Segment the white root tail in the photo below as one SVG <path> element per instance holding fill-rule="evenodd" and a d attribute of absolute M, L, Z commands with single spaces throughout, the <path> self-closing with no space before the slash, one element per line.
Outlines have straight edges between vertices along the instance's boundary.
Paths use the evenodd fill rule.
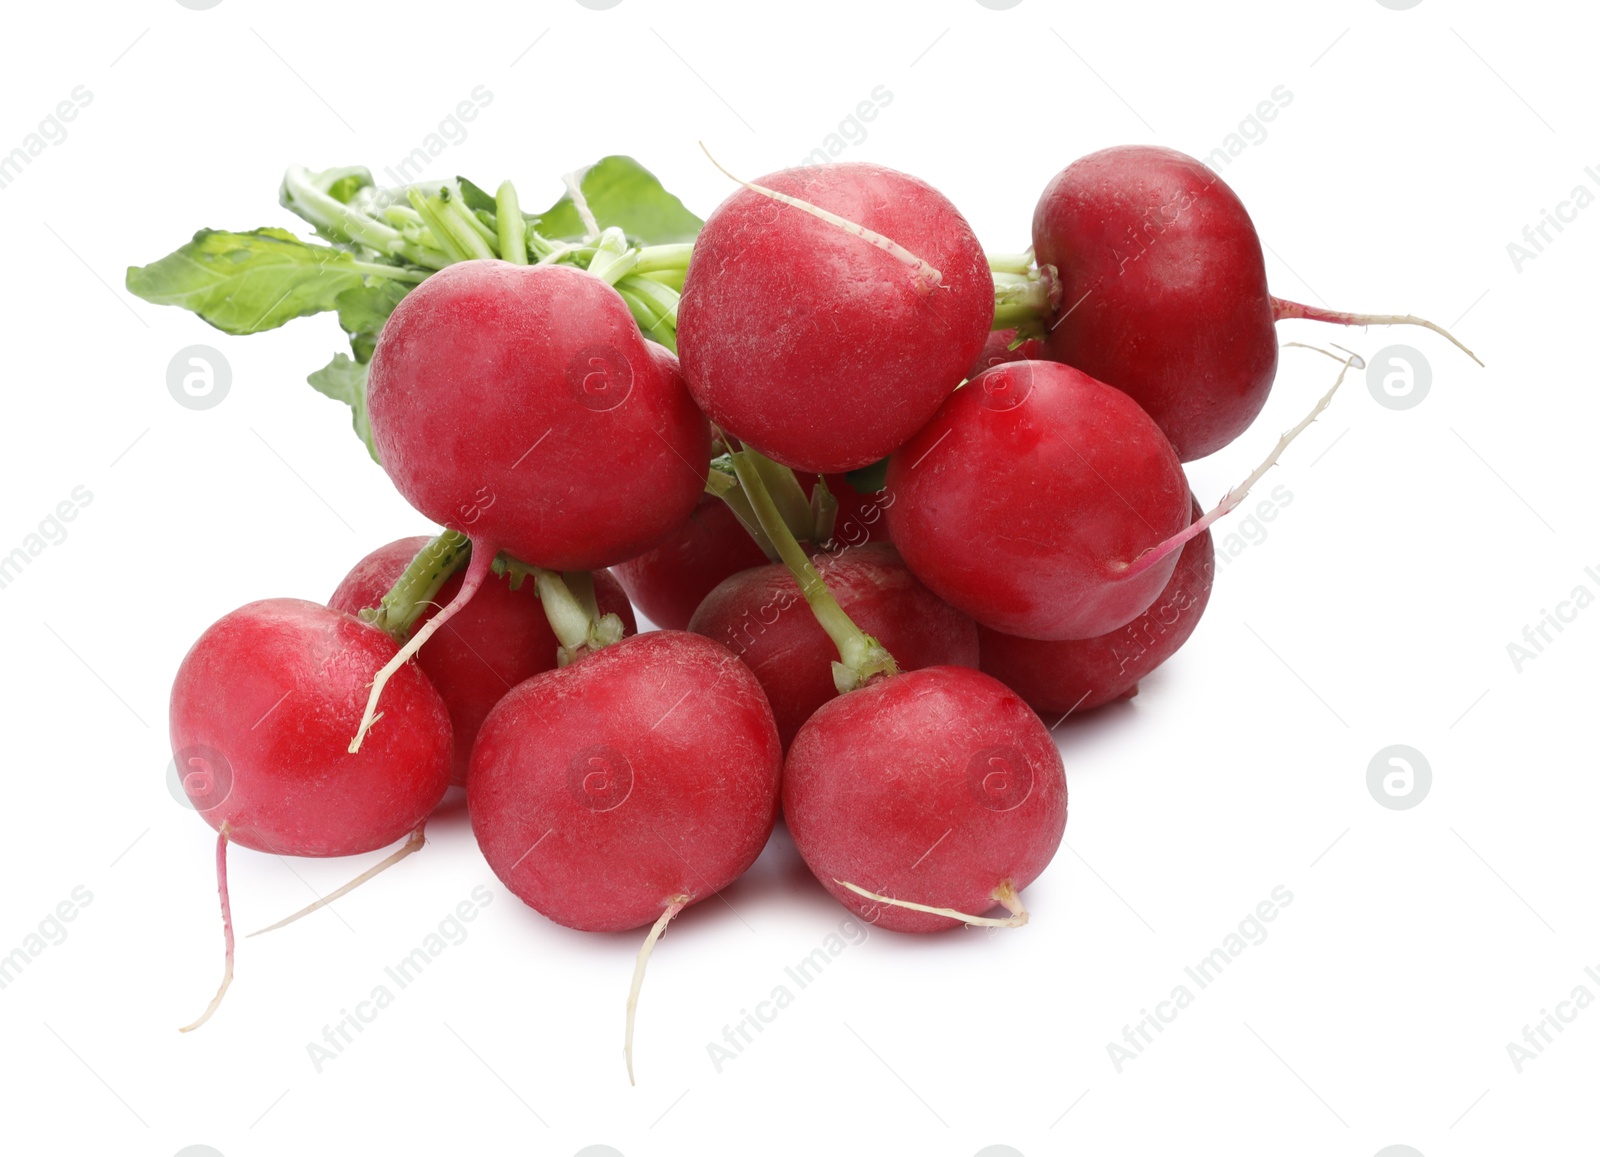
<path fill-rule="evenodd" d="M 937 268 L 891 239 L 812 203 L 745 180 L 733 174 L 716 161 L 704 143 L 700 142 L 702 150 L 714 166 L 731 180 L 756 193 L 809 214 L 873 245 L 907 266 L 913 272 L 913 282 L 917 292 L 924 297 L 931 295 L 942 283 L 942 274 Z"/>
<path fill-rule="evenodd" d="M 339 888 L 293 914 L 267 927 L 249 934 L 245 938 L 252 938 L 284 927 L 336 901 L 395 864 L 419 850 L 425 845 L 424 824 L 413 831 L 401 848 Z"/>
<path fill-rule="evenodd" d="M 218 1008 L 231 984 L 234 972 L 234 952 L 235 944 L 227 879 L 226 862 L 226 851 L 228 843 L 228 829 L 225 823 L 219 832 L 216 850 L 216 869 L 225 947 L 225 967 L 222 981 L 215 995 L 198 1019 L 178 1030 L 185 1033 L 193 1031 L 207 1022 Z"/>
<path fill-rule="evenodd" d="M 1010 881 L 1003 881 L 991 894 L 994 900 L 1012 914 L 1006 918 L 975 916 L 949 908 L 931 906 L 893 898 L 868 890 L 848 881 L 835 880 L 836 883 L 865 898 L 893 906 L 954 919 L 976 927 L 1018 928 L 1028 924 L 1029 915 Z"/>
<path fill-rule="evenodd" d="M 1209 526 L 1235 509 L 1248 495 L 1251 489 L 1278 461 L 1284 451 L 1328 406 L 1351 368 L 1364 368 L 1366 362 L 1354 353 L 1343 359 L 1318 347 L 1292 342 L 1284 345 L 1314 350 L 1341 362 L 1342 367 L 1334 383 L 1300 422 L 1281 436 L 1271 453 L 1244 481 L 1230 490 L 1215 507 L 1182 531 L 1143 553 L 1117 575 L 1118 579 L 1129 579 L 1151 568 L 1206 530 Z"/>
<path fill-rule="evenodd" d="M 637 1006 L 644 979 L 647 963 L 656 943 L 664 932 L 668 924 L 689 903 L 689 896 L 677 896 L 671 900 L 648 934 L 638 954 L 626 1006 L 625 1048 L 625 1062 L 631 1087 L 636 1084 L 632 1060 L 634 1030 Z"/>
<path fill-rule="evenodd" d="M 1301 319 L 1353 326 L 1384 325 L 1413 325 L 1435 332 L 1453 344 L 1480 366 L 1484 364 L 1476 354 L 1446 329 L 1428 320 L 1414 315 L 1382 314 L 1363 314 L 1323 309 L 1273 297 L 1274 320 Z"/>
<path fill-rule="evenodd" d="M 367 733 L 380 717 L 377 708 L 384 688 L 389 679 L 409 661 L 432 635 L 469 602 L 491 572 L 495 551 L 481 543 L 475 543 L 471 559 L 458 592 L 451 602 L 413 633 L 411 637 L 375 675 L 360 724 L 347 750 L 351 755 L 358 752 Z"/>

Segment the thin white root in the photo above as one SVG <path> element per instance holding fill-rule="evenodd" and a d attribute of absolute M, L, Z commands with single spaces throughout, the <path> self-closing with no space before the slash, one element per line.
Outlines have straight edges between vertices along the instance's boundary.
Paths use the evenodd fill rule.
<path fill-rule="evenodd" d="M 1215 507 L 1182 531 L 1142 554 L 1117 575 L 1119 579 L 1131 578 L 1151 568 L 1207 529 L 1210 525 L 1234 510 L 1248 495 L 1251 489 L 1278 461 L 1284 451 L 1327 407 L 1352 367 L 1362 368 L 1366 362 L 1354 353 L 1346 358 L 1338 358 L 1315 346 L 1304 346 L 1340 360 L 1342 367 L 1334 383 L 1300 422 L 1282 435 L 1271 453 L 1243 482 L 1229 491 Z M 1299 347 L 1303 343 L 1285 343 Z"/>
<path fill-rule="evenodd" d="M 942 284 L 942 274 L 937 268 L 891 239 L 863 226 L 806 201 L 748 181 L 736 176 L 717 162 L 702 141 L 700 147 L 714 166 L 728 178 L 756 193 L 807 213 L 871 244 L 887 253 L 913 271 L 913 283 L 920 296 L 929 296 Z"/>
<path fill-rule="evenodd" d="M 377 721 L 379 699 L 388 680 L 408 662 L 432 635 L 468 603 L 491 572 L 495 551 L 484 545 L 475 543 L 471 559 L 458 592 L 451 602 L 419 628 L 374 677 L 366 706 L 357 731 L 347 749 L 351 755 L 358 752 L 367 733 Z"/>
<path fill-rule="evenodd" d="M 636 1085 L 632 1060 L 634 1030 L 637 1006 L 649 958 L 657 941 L 665 931 L 668 924 L 689 902 L 689 896 L 677 896 L 671 900 L 648 934 L 638 954 L 627 1000 L 625 1038 L 625 1060 L 630 1086 Z"/>
<path fill-rule="evenodd" d="M 588 171 L 587 167 L 564 175 L 563 180 L 573 201 L 574 206 L 585 226 L 585 241 L 591 243 L 600 237 L 601 229 L 590 207 L 582 190 L 582 180 Z"/>
<path fill-rule="evenodd" d="M 222 981 L 215 995 L 198 1019 L 178 1030 L 184 1033 L 191 1032 L 206 1023 L 218 1008 L 232 982 L 234 971 L 234 935 L 231 917 L 231 907 L 228 889 L 226 866 L 226 852 L 228 841 L 228 829 L 225 823 L 219 832 L 216 853 L 216 868 L 225 946 L 225 967 Z"/>
<path fill-rule="evenodd" d="M 868 890 L 848 881 L 835 880 L 836 883 L 867 899 L 893 906 L 954 919 L 976 927 L 1018 928 L 1028 924 L 1029 915 L 1010 881 L 1003 881 L 991 894 L 995 901 L 1012 914 L 1008 918 L 974 916 L 949 908 L 931 906 L 893 898 Z"/>
<path fill-rule="evenodd" d="M 1445 338 L 1482 367 L 1484 363 L 1478 356 L 1446 329 L 1428 320 L 1414 315 L 1380 314 L 1364 314 L 1330 310 L 1273 297 L 1274 320 L 1299 319 L 1354 326 L 1385 325 L 1412 325 L 1427 329 Z"/>
<path fill-rule="evenodd" d="M 245 938 L 252 938 L 288 925 L 336 901 L 395 864 L 419 850 L 425 845 L 424 824 L 413 831 L 401 848 L 339 888 L 295 913 L 267 927 L 249 934 Z"/>

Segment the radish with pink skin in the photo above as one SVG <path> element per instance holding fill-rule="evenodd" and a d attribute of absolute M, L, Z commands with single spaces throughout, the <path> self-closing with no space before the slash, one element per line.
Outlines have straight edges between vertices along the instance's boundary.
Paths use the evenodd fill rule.
<path fill-rule="evenodd" d="M 347 752 L 348 739 L 361 715 L 373 676 L 398 652 L 395 642 L 381 631 L 337 610 L 293 598 L 254 602 L 228 614 L 204 632 L 181 663 L 170 696 L 170 735 L 184 789 L 204 820 L 219 832 L 217 861 L 225 934 L 225 976 L 216 998 L 189 1030 L 205 1022 L 218 1006 L 233 976 L 233 937 L 226 880 L 225 849 L 229 842 L 276 855 L 327 857 L 355 855 L 381 848 L 410 834 L 419 846 L 419 829 L 449 786 L 452 737 L 448 712 L 438 693 L 415 666 L 406 665 L 395 673 L 385 705 L 385 726 L 358 755 Z"/>
<path fill-rule="evenodd" d="M 611 568 L 632 602 L 653 624 L 668 630 L 685 630 L 697 607 L 719 582 L 741 571 L 767 564 L 767 558 L 722 499 L 704 494 L 689 519 L 660 544 L 645 553 Z"/>
<path fill-rule="evenodd" d="M 960 212 L 932 187 L 913 177 L 873 164 L 845 162 L 777 172 L 736 192 L 712 213 L 694 244 L 678 314 L 677 339 L 685 375 L 697 401 L 719 426 L 783 464 L 814 473 L 846 472 L 879 461 L 916 432 L 961 379 L 985 342 L 994 312 L 994 284 L 984 253 Z"/>
<path fill-rule="evenodd" d="M 787 749 L 802 724 L 838 693 L 830 666 L 837 655 L 834 644 L 805 605 L 788 567 L 776 563 L 731 576 L 710 593 L 690 621 L 689 630 L 721 643 L 740 657 L 758 678 L 772 707 L 782 742 Z M 880 543 L 812 557 L 812 561 L 844 613 L 891 652 L 902 670 L 944 665 L 978 666 L 978 630 L 970 618 L 939 600 L 909 572 L 891 544 Z"/>
<path fill-rule="evenodd" d="M 1062 838 L 1067 816 L 1067 790 L 1062 760 L 1051 735 L 1024 701 L 995 679 L 972 669 L 944 666 L 900 673 L 840 696 L 821 707 L 798 732 L 784 765 L 783 810 L 797 849 L 826 890 L 863 919 L 896 932 L 932 932 L 968 924 L 1018 926 L 1028 919 L 1018 894 L 1048 866 Z M 990 918 L 982 914 L 998 905 L 1008 909 L 1009 917 Z"/>
<path fill-rule="evenodd" d="M 994 366 L 1014 361 L 1039 360 L 1046 357 L 1044 342 L 1040 338 L 1030 337 L 1018 341 L 1018 332 L 1015 328 L 992 331 L 966 375 L 969 380 Z"/>
<path fill-rule="evenodd" d="M 1171 578 L 1151 606 L 1137 618 L 1117 630 L 1095 638 L 1052 642 L 1019 638 L 979 627 L 981 669 L 1009 686 L 1053 725 L 1069 714 L 1078 715 L 1136 692 L 1140 681 L 1168 659 L 1190 638 L 1208 603 L 1214 576 L 1214 553 L 1211 533 L 1207 530 L 1190 539 L 1182 548 Z M 1192 519 L 1202 518 L 1198 503 L 1192 503 Z"/>
<path fill-rule="evenodd" d="M 658 543 L 690 516 L 703 490 L 710 449 L 709 424 L 691 400 L 672 353 L 643 338 L 622 297 L 599 277 L 570 267 L 477 260 L 455 264 L 431 276 L 403 299 L 385 323 L 371 360 L 368 402 L 373 437 L 380 459 L 402 495 L 424 514 L 472 539 L 472 558 L 455 598 L 419 629 L 374 681 L 368 705 L 349 747 L 355 752 L 375 720 L 386 679 L 477 592 L 501 550 L 527 566 L 581 572 L 627 560 Z"/>
<path fill-rule="evenodd" d="M 1167 434 L 1184 462 L 1203 457 L 1227 445 L 1250 425 L 1265 403 L 1277 366 L 1276 320 L 1302 318 L 1349 325 L 1414 324 L 1433 329 L 1476 358 L 1442 328 L 1415 316 L 1354 314 L 1309 307 L 1275 297 L 1268 290 L 1261 244 L 1250 217 L 1234 192 L 1205 164 L 1174 150 L 1151 146 L 1119 146 L 1082 157 L 1050 180 L 1036 207 L 1032 226 L 1037 263 L 1054 269 L 1060 304 L 1047 320 L 1047 354 L 1133 396 Z"/>
<path fill-rule="evenodd" d="M 934 418 L 889 461 L 888 488 L 896 497 L 887 513 L 892 538 L 909 568 L 937 595 L 991 629 L 1038 639 L 1090 638 L 1114 630 L 1141 614 L 1160 593 L 1177 562 L 1170 558 L 1136 572 L 1129 565 L 1188 526 L 1191 500 L 1180 462 L 1164 434 L 1129 396 L 1060 363 L 1024 361 L 997 365 L 948 398 Z"/>
<path fill-rule="evenodd" d="M 479 734 L 469 771 L 468 800 L 474 834 L 491 868 L 512 893 L 555 922 L 583 931 L 618 931 L 653 926 L 639 960 L 628 1005 L 626 1051 L 630 1082 L 634 1010 L 648 952 L 674 914 L 726 887 L 756 860 L 776 821 L 782 753 L 773 716 L 755 676 L 726 649 L 697 635 L 662 630 L 626 639 L 520 684 L 494 708 Z"/>
<path fill-rule="evenodd" d="M 475 598 L 417 653 L 417 665 L 440 694 L 449 710 L 454 738 L 452 784 L 465 785 L 469 757 L 479 729 L 495 703 L 524 679 L 556 667 L 559 645 L 532 581 L 513 588 L 507 575 L 486 579 Z M 352 614 L 376 607 L 431 540 L 422 536 L 397 540 L 375 550 L 357 563 L 328 600 L 331 607 Z M 592 581 L 600 612 L 618 615 L 626 635 L 636 633 L 637 626 L 629 600 L 616 580 L 605 570 L 594 572 Z M 446 580 L 414 625 L 426 623 L 439 605 L 448 604 L 462 586 L 459 572 Z"/>

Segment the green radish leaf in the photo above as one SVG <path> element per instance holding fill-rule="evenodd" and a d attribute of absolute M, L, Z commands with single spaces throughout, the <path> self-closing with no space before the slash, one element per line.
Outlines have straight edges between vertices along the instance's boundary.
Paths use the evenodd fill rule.
<path fill-rule="evenodd" d="M 585 199 L 601 227 L 619 226 L 633 244 L 650 245 L 692 242 L 704 223 L 662 186 L 655 176 L 628 156 L 613 155 L 602 159 L 586 171 L 580 183 Z M 575 241 L 584 238 L 585 227 L 569 194 L 564 196 L 536 219 L 535 226 L 541 236 L 553 241 Z"/>
<path fill-rule="evenodd" d="M 364 188 L 373 187 L 374 182 L 369 171 L 364 168 L 353 168 L 345 171 L 344 175 L 333 181 L 327 187 L 328 194 L 342 204 L 348 204 L 358 191 Z"/>
<path fill-rule="evenodd" d="M 884 490 L 889 459 L 885 458 L 877 462 L 845 474 L 846 481 L 859 493 L 865 495 L 878 493 Z"/>
<path fill-rule="evenodd" d="M 409 284 L 384 280 L 353 287 L 340 293 L 335 300 L 340 326 L 351 337 L 353 344 L 359 336 L 375 338 L 400 300 L 413 288 Z M 368 357 L 358 355 L 358 360 L 365 362 Z"/>
<path fill-rule="evenodd" d="M 128 268 L 126 289 L 149 303 L 186 307 L 220 330 L 232 334 L 248 334 L 273 329 L 293 319 L 336 309 L 341 295 L 363 286 L 365 273 L 352 252 L 304 242 L 283 229 L 267 228 L 245 233 L 201 230 L 188 245 L 149 265 Z"/>
<path fill-rule="evenodd" d="M 461 191 L 463 200 L 469 209 L 492 213 L 496 211 L 497 205 L 493 195 L 488 193 L 465 177 L 458 176 L 456 179 Z"/>
<path fill-rule="evenodd" d="M 352 413 L 352 425 L 357 436 L 361 438 L 374 461 L 378 461 L 367 412 L 367 365 L 356 361 L 339 352 L 326 366 L 308 375 L 307 382 L 324 395 L 349 406 Z"/>

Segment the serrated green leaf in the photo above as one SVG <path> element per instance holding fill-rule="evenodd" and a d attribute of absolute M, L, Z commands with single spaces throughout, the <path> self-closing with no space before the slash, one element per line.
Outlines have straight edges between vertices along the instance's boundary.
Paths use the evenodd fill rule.
<path fill-rule="evenodd" d="M 304 242 L 281 228 L 265 228 L 246 233 L 201 230 L 188 245 L 145 267 L 130 267 L 125 280 L 128 290 L 149 303 L 186 307 L 217 328 L 231 334 L 247 334 L 273 329 L 295 318 L 336 309 L 341 295 L 363 285 L 364 275 L 354 255 L 348 251 Z"/>
<path fill-rule="evenodd" d="M 368 417 L 366 397 L 368 366 L 338 352 L 326 366 L 308 375 L 307 382 L 325 396 L 347 404 L 351 409 L 353 430 L 362 440 L 374 461 L 378 461 Z"/>
<path fill-rule="evenodd" d="M 692 242 L 704 223 L 686 208 L 678 198 L 665 190 L 655 176 L 630 157 L 615 155 L 603 159 L 587 170 L 580 183 L 584 196 L 601 227 L 620 227 L 633 244 L 648 245 Z M 549 241 L 583 239 L 584 225 L 569 194 L 564 196 L 537 218 L 534 228 Z"/>

